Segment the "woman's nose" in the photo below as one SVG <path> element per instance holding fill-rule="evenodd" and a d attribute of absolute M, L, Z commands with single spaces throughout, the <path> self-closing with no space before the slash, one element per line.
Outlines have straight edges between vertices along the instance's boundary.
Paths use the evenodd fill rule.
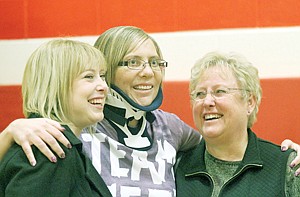
<path fill-rule="evenodd" d="M 98 81 L 97 84 L 97 88 L 96 86 L 97 91 L 102 91 L 107 92 L 108 90 L 108 86 L 105 80 L 100 77 L 99 78 L 97 81 Z"/>
<path fill-rule="evenodd" d="M 214 97 L 212 92 L 209 92 L 207 93 L 205 98 L 203 98 L 203 104 L 206 105 L 212 105 L 213 104 L 214 106 L 215 102 L 215 99 L 216 101 L 215 97 Z"/>
<path fill-rule="evenodd" d="M 154 72 L 151 66 L 147 61 L 145 64 L 144 62 L 144 66 L 141 70 L 140 73 L 143 75 L 151 76 L 154 75 Z"/>

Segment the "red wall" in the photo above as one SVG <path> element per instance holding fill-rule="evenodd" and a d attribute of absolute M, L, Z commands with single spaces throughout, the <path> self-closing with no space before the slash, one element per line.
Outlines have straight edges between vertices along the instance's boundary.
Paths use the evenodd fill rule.
<path fill-rule="evenodd" d="M 0 39 L 21 39 L 47 37 L 98 35 L 110 27 L 121 25 L 132 25 L 140 27 L 149 32 L 168 32 L 211 29 L 272 27 L 295 26 L 300 26 L 300 0 L 230 0 L 222 1 L 194 0 L 169 0 L 165 1 L 157 0 L 134 0 L 130 1 L 124 0 L 51 0 L 47 1 L 35 0 L 0 0 Z M 290 138 L 297 141 L 300 125 L 300 109 L 298 101 L 300 97 L 300 79 L 287 78 L 289 79 L 262 79 L 263 97 L 257 123 L 254 129 L 260 136 L 278 143 L 285 138 Z M 177 114 L 189 124 L 193 125 L 191 110 L 189 106 L 188 89 L 188 82 L 166 82 L 164 88 L 165 99 L 162 108 Z M 22 117 L 20 86 L 0 86 L 0 131 L 15 118 Z"/>
<path fill-rule="evenodd" d="M 300 25 L 300 0 L 234 0 L 218 1 L 196 0 L 170 0 L 166 1 L 156 0 L 135 0 L 131 1 L 119 0 L 51 0 L 47 1 L 35 0 L 0 0 L 0 39 L 36 38 L 43 37 L 97 35 L 111 27 L 119 25 L 132 25 L 140 27 L 149 32 L 167 32 L 187 30 L 217 29 L 230 28 L 296 26 Z"/>
<path fill-rule="evenodd" d="M 0 133 L 13 119 L 24 117 L 22 111 L 22 102 L 21 87 L 20 85 L 14 86 L 1 86 L 0 84 Z"/>
<path fill-rule="evenodd" d="M 253 129 L 260 137 L 270 140 L 276 143 L 280 143 L 284 139 L 288 138 L 300 143 L 299 137 L 300 123 L 299 119 L 300 115 L 300 107 L 299 103 L 300 93 L 300 78 L 289 78 L 285 79 L 264 79 L 260 81 L 263 89 L 263 97 L 258 116 L 258 120 Z M 188 93 L 188 81 L 180 82 L 172 82 L 164 82 L 164 101 L 161 108 L 167 111 L 175 113 L 184 121 L 193 126 L 193 122 Z M 0 86 L 0 132 L 8 125 L 8 123 L 17 118 L 23 117 L 22 112 L 21 86 Z"/>

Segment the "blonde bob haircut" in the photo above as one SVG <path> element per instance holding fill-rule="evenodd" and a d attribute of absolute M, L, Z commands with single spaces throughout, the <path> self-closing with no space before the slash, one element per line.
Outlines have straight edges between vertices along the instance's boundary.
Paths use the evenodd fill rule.
<path fill-rule="evenodd" d="M 69 123 L 68 115 L 70 112 L 69 97 L 71 92 L 74 79 L 87 69 L 96 69 L 106 70 L 106 63 L 104 57 L 101 52 L 92 46 L 86 43 L 65 39 L 56 39 L 43 44 L 34 51 L 27 62 L 24 73 L 22 84 L 23 108 L 23 112 L 26 118 L 33 113 L 37 114 L 45 118 L 49 118 L 65 124 Z"/>
<path fill-rule="evenodd" d="M 243 89 L 242 95 L 245 100 L 251 95 L 256 99 L 256 105 L 253 111 L 250 115 L 248 119 L 248 123 L 247 127 L 251 128 L 256 120 L 259 107 L 261 101 L 262 93 L 258 72 L 257 68 L 256 68 L 244 57 L 238 54 L 234 53 L 225 54 L 218 52 L 210 52 L 202 58 L 196 62 L 191 71 L 191 75 L 189 88 L 190 96 L 193 93 L 199 81 L 204 74 L 206 70 L 212 67 L 218 67 L 223 70 L 225 75 L 227 69 L 231 70 L 236 78 L 239 88 Z"/>
<path fill-rule="evenodd" d="M 153 43 L 156 49 L 156 51 L 160 59 L 164 59 L 163 58 L 161 51 L 156 41 L 149 35 L 141 29 L 133 26 L 119 26 L 110 29 L 101 34 L 98 38 L 94 45 L 98 49 L 103 53 L 106 59 L 108 65 L 106 79 L 109 86 L 114 83 L 116 70 L 118 66 L 119 62 L 123 61 L 125 56 L 143 43 L 147 40 L 150 39 Z"/>

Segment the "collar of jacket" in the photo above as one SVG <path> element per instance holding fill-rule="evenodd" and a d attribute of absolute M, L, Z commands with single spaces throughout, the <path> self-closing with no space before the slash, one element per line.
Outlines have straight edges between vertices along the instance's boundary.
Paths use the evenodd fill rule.
<path fill-rule="evenodd" d="M 198 174 L 207 173 L 206 167 L 205 166 L 204 155 L 206 147 L 205 145 L 205 141 L 202 137 L 202 139 L 199 145 L 193 149 L 189 150 L 184 154 L 180 160 L 182 164 L 179 164 L 184 172 L 186 176 L 193 176 Z M 242 161 L 240 165 L 237 170 L 238 171 L 239 171 L 246 166 L 254 167 L 258 167 L 261 168 L 263 164 L 263 162 L 260 155 L 260 152 L 258 144 L 258 139 L 256 135 L 250 130 L 252 129 L 248 129 L 248 144 Z M 189 161 L 190 162 L 185 162 L 185 161 Z"/>
<path fill-rule="evenodd" d="M 71 144 L 73 148 L 74 146 L 77 150 L 78 149 L 79 152 L 82 152 L 82 143 L 75 135 L 68 126 L 64 125 L 63 126 L 65 129 L 64 134 Z"/>

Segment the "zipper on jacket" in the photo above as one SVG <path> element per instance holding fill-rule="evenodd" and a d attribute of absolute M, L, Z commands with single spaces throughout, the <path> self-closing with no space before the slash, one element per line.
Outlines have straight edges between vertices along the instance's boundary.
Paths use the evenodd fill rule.
<path fill-rule="evenodd" d="M 223 189 L 233 180 L 242 173 L 242 172 L 251 167 L 262 167 L 262 165 L 260 164 L 248 164 L 244 166 L 237 172 L 239 173 L 237 173 L 223 184 L 221 188 L 218 196 L 221 196 Z M 210 194 L 211 196 L 214 190 L 215 185 L 215 181 L 213 179 L 211 175 L 206 172 L 202 171 L 204 172 L 198 172 L 187 174 L 184 176 L 186 177 L 199 175 L 203 175 L 207 177 L 212 184 L 213 187 L 211 188 L 213 189 L 211 194 Z"/>
<path fill-rule="evenodd" d="M 207 177 L 212 185 L 212 188 L 210 196 L 211 196 L 214 190 L 215 185 L 215 181 L 213 179 L 211 175 L 206 172 L 202 171 L 203 172 L 197 172 L 189 174 L 186 174 L 185 177 L 200 175 L 205 176 Z"/>
<path fill-rule="evenodd" d="M 228 184 L 242 173 L 242 172 L 251 167 L 262 167 L 262 165 L 260 164 L 248 164 L 244 166 L 235 174 L 235 175 L 225 182 L 221 188 L 218 196 L 221 196 L 221 194 L 223 190 Z"/>

